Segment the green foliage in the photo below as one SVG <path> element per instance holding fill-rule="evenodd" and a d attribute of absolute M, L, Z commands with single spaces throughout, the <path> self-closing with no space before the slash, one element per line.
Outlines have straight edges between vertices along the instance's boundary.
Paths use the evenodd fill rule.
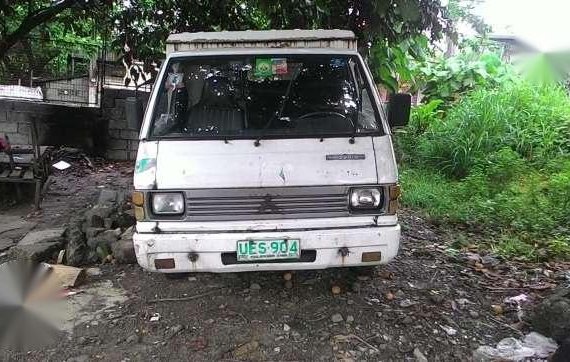
<path fill-rule="evenodd" d="M 413 71 L 416 86 L 422 93 L 428 101 L 434 99 L 441 99 L 450 102 L 454 101 L 464 94 L 473 89 L 482 87 L 491 88 L 501 84 L 509 78 L 510 74 L 508 67 L 504 65 L 496 54 L 492 53 L 487 53 L 480 55 L 470 51 L 466 51 L 457 56 L 449 58 L 440 58 L 413 65 L 412 73 Z"/>
<path fill-rule="evenodd" d="M 69 75 L 69 59 L 70 55 L 87 59 L 98 52 L 102 43 L 102 26 L 95 21 L 98 10 L 98 1 L 85 2 L 68 0 L 55 3 L 51 1 L 39 0 L 24 2 L 14 2 L 0 7 L 0 81 L 13 81 L 22 77 L 34 77 L 34 79 L 51 78 Z M 74 62 L 74 71 L 83 74 L 87 74 L 87 62 L 83 64 Z M 27 30 L 27 24 L 34 25 Z M 21 81 L 27 82 L 28 78 Z"/>
<path fill-rule="evenodd" d="M 491 154 L 505 147 L 509 147 L 530 162 L 539 165 L 553 157 L 570 153 L 570 101 L 564 89 L 554 86 L 537 86 L 523 82 L 505 84 L 495 89 L 478 89 L 458 102 L 448 113 L 444 122 L 434 123 L 418 142 L 418 146 L 425 161 L 453 176 L 465 177 L 471 169 Z"/>
<path fill-rule="evenodd" d="M 190 1 L 184 0 L 131 0 L 128 6 L 117 2 L 112 13 L 114 42 L 115 49 L 123 49 L 125 43 L 131 49 L 133 57 L 149 62 L 163 59 L 164 41 L 170 33 L 184 32 L 259 29 L 350 29 L 356 33 L 363 51 L 370 45 L 370 57 L 377 80 L 393 90 L 397 89 L 397 77 L 409 78 L 408 58 L 420 56 L 427 49 L 428 39 L 423 35 L 428 30 L 432 40 L 438 40 L 445 34 L 451 33 L 453 29 L 445 7 L 441 6 L 440 0 L 365 0 L 361 1 L 343 0 L 293 0 L 285 1 L 263 0 L 233 0 L 220 2 L 215 0 Z"/>
<path fill-rule="evenodd" d="M 562 88 L 545 85 L 535 85 L 524 82 L 505 83 L 494 89 L 477 89 L 454 104 L 443 117 L 439 108 L 432 103 L 415 108 L 410 124 L 395 137 L 399 152 L 405 164 L 401 174 L 403 204 L 424 210 L 431 218 L 444 222 L 466 224 L 484 228 L 496 251 L 508 257 L 522 257 L 526 259 L 570 258 L 570 147 L 570 97 Z"/>
<path fill-rule="evenodd" d="M 392 44 L 386 41 L 379 40 L 374 43 L 370 51 L 370 65 L 375 79 L 389 90 L 394 93 L 398 91 L 402 84 L 415 82 L 414 74 L 411 72 L 412 66 L 412 59 L 423 60 L 426 56 L 429 43 L 428 38 L 422 35 L 411 38 L 405 39 L 398 43 Z"/>

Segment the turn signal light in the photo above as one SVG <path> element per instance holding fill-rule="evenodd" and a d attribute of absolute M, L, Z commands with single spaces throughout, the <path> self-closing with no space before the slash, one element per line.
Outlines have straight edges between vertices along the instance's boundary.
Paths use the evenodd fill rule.
<path fill-rule="evenodd" d="M 399 198 L 401 194 L 401 189 L 399 184 L 393 184 L 395 185 L 391 185 L 388 187 L 389 197 L 389 201 L 387 213 L 388 214 L 395 215 L 399 208 Z"/>
<path fill-rule="evenodd" d="M 144 193 L 136 191 L 132 193 L 132 203 L 137 206 L 143 206 L 144 204 Z"/>

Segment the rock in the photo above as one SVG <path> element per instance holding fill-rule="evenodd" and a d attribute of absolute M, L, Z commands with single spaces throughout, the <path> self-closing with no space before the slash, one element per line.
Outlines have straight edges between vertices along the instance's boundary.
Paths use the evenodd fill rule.
<path fill-rule="evenodd" d="M 399 305 L 403 308 L 407 308 L 417 304 L 417 303 L 418 302 L 412 301 L 409 299 L 405 299 L 401 301 Z"/>
<path fill-rule="evenodd" d="M 479 313 L 475 311 L 469 311 L 469 315 L 473 318 L 477 318 L 479 317 Z"/>
<path fill-rule="evenodd" d="M 104 218 L 104 220 L 103 224 L 105 229 L 111 229 L 113 228 L 113 224 L 114 222 L 113 218 L 109 217 L 108 218 Z"/>
<path fill-rule="evenodd" d="M 383 313 L 379 311 L 377 313 L 376 311 L 376 316 L 377 318 L 381 318 L 383 315 Z"/>
<path fill-rule="evenodd" d="M 289 325 L 288 324 L 284 324 L 283 326 L 283 330 L 286 332 L 289 332 L 291 329 Z"/>
<path fill-rule="evenodd" d="M 120 236 L 120 229 L 115 230 L 107 230 L 101 233 L 95 237 L 87 239 L 87 244 L 90 248 L 95 249 L 99 246 L 104 245 L 110 248 L 112 244 L 118 240 Z"/>
<path fill-rule="evenodd" d="M 261 286 L 260 285 L 256 283 L 252 283 L 250 286 L 250 290 L 254 290 L 256 291 L 261 289 Z"/>
<path fill-rule="evenodd" d="M 114 258 L 117 263 L 122 264 L 134 264 L 137 262 L 134 248 L 134 244 L 132 238 L 122 238 L 111 245 L 111 250 Z"/>
<path fill-rule="evenodd" d="M 110 215 L 114 212 L 114 208 L 109 206 L 96 205 L 85 213 L 85 218 L 87 222 L 87 227 L 97 227 L 101 228 L 105 227 L 105 219 L 110 217 Z"/>
<path fill-rule="evenodd" d="M 486 255 L 481 258 L 481 263 L 486 267 L 495 267 L 500 264 L 500 261 L 498 259 L 491 255 Z"/>
<path fill-rule="evenodd" d="M 90 360 L 90 359 L 89 355 L 84 354 L 69 358 L 65 361 L 70 362 L 86 362 Z"/>
<path fill-rule="evenodd" d="M 44 242 L 48 242 L 57 241 L 61 242 L 65 232 L 65 229 L 61 228 L 57 228 L 53 229 L 50 229 L 34 231 L 28 233 L 18 242 L 18 246 L 35 244 Z"/>
<path fill-rule="evenodd" d="M 568 338 L 564 341 L 563 341 L 555 352 L 551 357 L 550 362 L 568 362 L 568 359 L 570 355 L 570 338 Z"/>
<path fill-rule="evenodd" d="M 95 237 L 106 230 L 105 228 L 95 227 L 87 227 L 85 231 L 85 234 L 86 238 L 91 238 Z"/>
<path fill-rule="evenodd" d="M 354 317 L 352 315 L 348 315 L 346 319 L 347 324 L 348 323 L 350 323 L 354 322 Z"/>
<path fill-rule="evenodd" d="M 417 348 L 416 347 L 413 351 L 413 354 L 417 362 L 428 362 L 428 360 L 424 354 Z"/>
<path fill-rule="evenodd" d="M 84 233 L 82 231 L 81 222 L 75 222 L 66 230 L 65 235 L 67 240 L 66 253 L 66 264 L 73 266 L 78 266 L 82 264 L 87 260 L 89 260 L 88 255 L 88 249 Z"/>
<path fill-rule="evenodd" d="M 443 295 L 439 294 L 431 294 L 430 296 L 430 300 L 435 304 L 442 304 L 445 299 L 445 297 Z"/>
<path fill-rule="evenodd" d="M 353 284 L 352 282 L 351 288 L 352 286 L 352 291 L 356 293 L 359 293 L 361 291 L 361 287 L 360 283 L 356 282 L 354 282 Z"/>
<path fill-rule="evenodd" d="M 403 324 L 405 325 L 409 325 L 413 323 L 413 318 L 409 316 L 406 316 L 402 321 Z"/>
<path fill-rule="evenodd" d="M 10 251 L 11 255 L 16 258 L 31 260 L 34 262 L 40 262 L 50 260 L 63 246 L 65 229 L 50 229 L 34 231 L 27 233 Z"/>
<path fill-rule="evenodd" d="M 100 276 L 102 273 L 100 268 L 96 267 L 86 268 L 86 274 L 89 276 Z"/>
<path fill-rule="evenodd" d="M 341 314 L 337 313 L 331 316 L 331 321 L 334 323 L 339 323 L 343 321 L 344 319 Z"/>
<path fill-rule="evenodd" d="M 17 245 L 10 249 L 10 253 L 12 257 L 19 259 L 25 259 L 37 263 L 45 261 L 52 259 L 55 254 L 57 254 L 63 245 L 63 242 L 59 241 L 54 241 L 50 242 L 41 242 L 33 244 L 23 245 Z"/>
<path fill-rule="evenodd" d="M 130 227 L 136 224 L 136 218 L 132 215 L 126 212 L 125 213 L 121 213 L 119 214 L 114 218 L 112 227 L 114 228 L 118 228 L 125 229 Z"/>
<path fill-rule="evenodd" d="M 183 330 L 184 328 L 184 326 L 180 325 L 176 325 L 172 327 L 171 326 L 170 330 L 173 336 L 177 334 Z"/>
<path fill-rule="evenodd" d="M 103 189 L 100 193 L 97 201 L 97 205 L 102 206 L 111 206 L 116 204 L 121 201 L 119 199 L 119 194 L 117 191 L 108 189 Z"/>
<path fill-rule="evenodd" d="M 128 344 L 138 343 L 140 340 L 139 336 L 136 334 L 134 334 L 127 337 L 128 338 L 124 341 Z"/>
<path fill-rule="evenodd" d="M 530 321 L 534 329 L 540 333 L 553 339 L 560 343 L 570 337 L 570 287 L 563 287 L 556 291 L 551 295 L 542 301 L 535 309 L 530 317 Z"/>
<path fill-rule="evenodd" d="M 259 353 L 259 343 L 254 340 L 241 345 L 232 351 L 235 358 L 239 359 L 243 359 L 252 360 L 254 355 L 258 355 Z"/>

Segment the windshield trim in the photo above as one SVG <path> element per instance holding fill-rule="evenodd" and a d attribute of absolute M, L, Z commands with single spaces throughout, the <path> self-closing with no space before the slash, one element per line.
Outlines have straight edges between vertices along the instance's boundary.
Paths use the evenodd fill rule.
<path fill-rule="evenodd" d="M 324 133 L 315 134 L 275 135 L 268 134 L 263 137 L 267 139 L 316 138 L 345 137 L 380 136 L 391 133 L 387 127 L 387 120 L 386 111 L 378 95 L 377 89 L 373 87 L 374 83 L 369 69 L 360 54 L 353 50 L 318 48 L 313 49 L 309 48 L 298 49 L 282 48 L 278 49 L 272 48 L 254 48 L 252 49 L 238 49 L 230 55 L 227 50 L 208 50 L 196 52 L 176 52 L 169 54 L 162 64 L 155 81 L 144 117 L 139 140 L 153 140 L 157 141 L 162 139 L 175 140 L 215 140 L 248 139 L 256 140 L 257 136 L 249 135 L 243 136 L 239 135 L 223 136 L 223 135 L 170 137 L 152 135 L 152 128 L 155 121 L 154 118 L 159 94 L 163 87 L 162 81 L 169 67 L 173 62 L 191 58 L 206 58 L 218 59 L 222 57 L 230 58 L 238 56 L 263 54 L 269 56 L 289 55 L 298 56 L 309 56 L 332 55 L 351 56 L 355 58 L 357 64 L 365 79 L 365 86 L 372 101 L 372 105 L 377 121 L 377 130 L 366 130 L 356 134 L 352 132 L 328 134 Z"/>
<path fill-rule="evenodd" d="M 277 135 L 264 135 L 263 140 L 288 139 L 317 139 L 340 138 L 350 138 L 354 136 L 356 138 L 371 137 L 384 136 L 383 130 L 378 129 L 362 132 L 357 134 L 349 133 L 325 133 L 299 134 Z M 182 140 L 191 140 L 195 141 L 199 140 L 208 141 L 220 141 L 243 140 L 248 140 L 255 141 L 258 137 L 250 135 L 236 135 L 222 136 L 218 135 L 202 136 L 195 136 L 190 135 L 186 136 L 175 136 L 171 137 L 167 136 L 159 136 L 145 137 L 143 141 L 162 141 L 166 140 L 171 141 Z"/>

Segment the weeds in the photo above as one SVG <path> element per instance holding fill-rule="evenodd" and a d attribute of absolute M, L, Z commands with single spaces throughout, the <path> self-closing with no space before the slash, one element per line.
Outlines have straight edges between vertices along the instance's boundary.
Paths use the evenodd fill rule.
<path fill-rule="evenodd" d="M 517 257 L 534 260 L 543 259 L 570 259 L 570 99 L 563 89 L 550 86 L 535 86 L 525 83 L 510 83 L 492 90 L 478 89 L 455 104 L 444 117 L 432 103 L 416 110 L 409 126 L 395 137 L 402 162 L 403 204 L 424 210 L 430 218 L 443 222 L 475 225 L 486 230 L 489 242 L 497 252 L 507 257 Z"/>

